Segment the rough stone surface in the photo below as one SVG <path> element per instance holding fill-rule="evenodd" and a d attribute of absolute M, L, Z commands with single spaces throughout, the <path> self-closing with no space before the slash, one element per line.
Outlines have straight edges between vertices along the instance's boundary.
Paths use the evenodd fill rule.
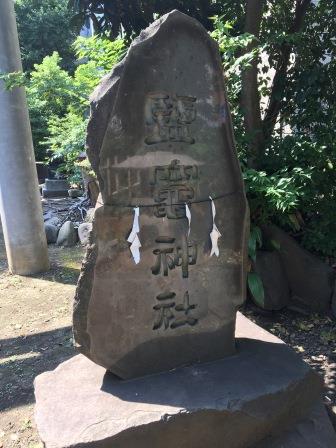
<path fill-rule="evenodd" d="M 56 243 L 58 234 L 58 228 L 55 226 L 51 224 L 47 223 L 44 224 L 46 234 L 47 242 L 48 244 L 52 243 Z"/>
<path fill-rule="evenodd" d="M 84 260 L 83 260 L 81 273 L 79 277 L 74 301 L 73 320 L 73 330 L 74 340 L 81 340 L 81 350 L 84 352 L 89 352 L 90 344 L 89 336 L 86 330 L 87 314 L 91 295 L 94 273 L 94 269 L 97 259 L 98 248 L 96 242 L 96 237 L 94 228 L 92 226 L 92 230 L 89 235 L 89 239 Z M 94 210 L 97 210 L 102 204 L 100 195 Z M 91 223 L 94 219 L 94 214 L 93 212 Z"/>
<path fill-rule="evenodd" d="M 79 189 L 69 189 L 68 192 L 69 197 L 72 198 L 77 198 L 83 195 L 83 191 Z"/>
<path fill-rule="evenodd" d="M 250 447 L 268 437 L 270 443 L 278 439 L 272 439 L 309 415 L 310 407 L 318 403 L 322 389 L 322 380 L 287 346 L 274 336 L 254 324 L 238 313 L 237 328 L 237 355 L 213 362 L 180 369 L 127 381 L 121 380 L 81 355 L 61 364 L 56 370 L 39 375 L 35 381 L 36 408 L 35 417 L 40 435 L 47 448 L 146 448 L 150 447 L 171 448 L 243 448 Z M 316 446 L 332 448 L 336 440 L 327 417 L 323 416 L 326 434 L 329 430 L 329 441 Z M 318 429 L 308 422 L 310 434 L 312 437 Z M 307 448 L 301 444 L 289 447 Z"/>
<path fill-rule="evenodd" d="M 78 235 L 73 223 L 70 221 L 66 221 L 62 226 L 59 231 L 56 244 L 59 246 L 69 247 L 73 246 L 77 243 L 78 239 Z"/>
<path fill-rule="evenodd" d="M 94 229 L 97 258 L 94 264 L 84 265 L 83 275 L 92 279 L 92 283 L 80 282 L 75 301 L 74 331 L 79 350 L 91 359 L 124 379 L 198 362 L 214 360 L 234 352 L 234 330 L 236 309 L 245 300 L 246 265 L 247 208 L 241 173 L 235 150 L 230 116 L 223 81 L 222 67 L 217 45 L 197 21 L 177 11 L 173 11 L 155 22 L 134 41 L 126 57 L 103 82 L 93 96 L 88 134 L 88 153 L 92 166 L 98 174 L 103 205 L 95 212 Z M 139 264 L 134 263 L 127 238 L 131 232 L 134 206 L 140 206 L 140 223 L 141 259 Z M 213 225 L 210 196 L 214 199 L 216 210 L 216 224 L 222 236 L 219 240 L 219 257 L 211 256 L 210 233 Z M 191 211 L 191 230 L 189 235 L 185 207 L 187 201 Z M 80 288 L 82 283 L 90 287 L 90 293 Z"/>
<path fill-rule="evenodd" d="M 68 191 L 70 186 L 68 182 L 68 181 L 60 179 L 45 179 L 45 183 L 43 188 L 42 189 L 42 194 L 44 198 L 53 197 L 68 197 Z"/>
<path fill-rule="evenodd" d="M 287 277 L 278 251 L 258 251 L 255 264 L 254 265 L 254 270 L 260 277 L 263 284 L 265 295 L 264 305 L 263 308 L 267 310 L 279 310 L 285 307 L 289 303 L 290 297 L 290 292 Z"/>
<path fill-rule="evenodd" d="M 43 198 L 53 198 L 68 197 L 68 190 L 47 190 L 44 188 L 42 188 L 42 194 Z"/>
<path fill-rule="evenodd" d="M 68 181 L 63 179 L 45 179 L 45 187 L 46 189 L 51 191 L 68 190 L 70 186 L 69 185 Z"/>
<path fill-rule="evenodd" d="M 327 415 L 325 407 L 322 403 L 317 403 L 309 414 L 306 419 L 299 421 L 294 427 L 287 431 L 281 436 L 272 439 L 268 438 L 260 444 L 257 444 L 254 448 L 331 448 L 336 446 L 336 439 L 335 432 Z"/>
<path fill-rule="evenodd" d="M 82 245 L 86 245 L 89 243 L 89 239 L 90 233 L 92 229 L 92 223 L 88 222 L 86 222 L 81 224 L 80 224 L 78 228 L 78 234 L 79 240 Z"/>
<path fill-rule="evenodd" d="M 48 215 L 44 216 L 45 224 L 52 225 L 56 227 L 60 227 L 61 221 L 57 216 L 53 216 L 50 214 L 46 214 Z"/>
<path fill-rule="evenodd" d="M 331 301 L 335 280 L 335 271 L 326 264 L 299 246 L 297 242 L 283 231 L 274 225 L 263 229 L 264 237 L 270 240 L 274 240 L 278 242 L 280 246 L 280 254 L 289 284 L 291 295 L 291 304 L 300 307 L 317 312 L 328 312 L 331 308 Z"/>

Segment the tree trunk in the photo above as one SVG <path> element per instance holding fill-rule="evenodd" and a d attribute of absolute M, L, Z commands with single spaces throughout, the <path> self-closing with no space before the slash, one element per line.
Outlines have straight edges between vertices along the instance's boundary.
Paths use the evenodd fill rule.
<path fill-rule="evenodd" d="M 280 57 L 277 65 L 270 96 L 269 103 L 263 122 L 263 134 L 266 143 L 271 137 L 281 109 L 282 101 L 286 85 L 287 72 L 290 61 L 290 56 L 292 49 L 292 45 L 285 41 L 282 44 L 280 50 Z M 311 4 L 311 0 L 297 0 L 296 3 L 293 23 L 288 32 L 289 35 L 300 31 L 304 21 L 304 17 L 309 5 Z"/>
<path fill-rule="evenodd" d="M 245 129 L 250 139 L 249 144 L 248 165 L 256 168 L 257 160 L 262 150 L 263 144 L 262 124 L 260 106 L 260 98 L 258 90 L 258 62 L 257 57 L 252 62 L 251 66 L 243 71 L 242 76 L 242 86 L 241 105 L 243 112 Z M 257 38 L 246 48 L 246 52 L 252 51 L 257 45 L 257 40 L 259 36 L 264 0 L 247 0 L 246 7 L 245 32 L 253 35 Z"/>

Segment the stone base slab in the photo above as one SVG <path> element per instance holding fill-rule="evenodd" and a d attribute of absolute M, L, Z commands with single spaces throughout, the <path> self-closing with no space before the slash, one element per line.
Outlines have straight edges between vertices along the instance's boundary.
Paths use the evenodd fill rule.
<path fill-rule="evenodd" d="M 43 198 L 50 198 L 65 197 L 69 197 L 68 190 L 50 190 L 42 189 L 42 194 Z"/>
<path fill-rule="evenodd" d="M 47 448 L 241 448 L 308 448 L 312 447 L 331 448 L 336 447 L 336 437 L 330 422 L 320 402 L 322 380 L 288 346 L 241 315 L 237 317 L 237 354 L 215 362 L 197 365 L 127 381 L 120 380 L 80 354 L 61 364 L 53 371 L 39 375 L 35 381 L 36 408 L 35 417 L 40 435 Z"/>
<path fill-rule="evenodd" d="M 253 448 L 329 448 L 336 447 L 336 436 L 324 405 L 319 401 L 311 410 L 306 418 L 298 422 L 292 427 L 281 435 L 277 437 L 268 437 L 261 443 L 253 446 Z"/>

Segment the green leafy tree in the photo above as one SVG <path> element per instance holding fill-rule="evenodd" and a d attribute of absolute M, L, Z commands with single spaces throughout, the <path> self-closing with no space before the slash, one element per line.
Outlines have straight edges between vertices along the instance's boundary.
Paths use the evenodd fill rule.
<path fill-rule="evenodd" d="M 76 26 L 72 21 L 73 14 L 67 7 L 67 0 L 16 0 L 15 6 L 23 67 L 24 71 L 29 71 L 33 70 L 35 64 L 41 63 L 44 57 L 50 55 L 56 50 L 62 59 L 62 68 L 73 70 L 74 52 L 71 46 L 79 32 L 80 26 Z"/>
<path fill-rule="evenodd" d="M 74 43 L 74 47 L 76 54 L 78 60 L 91 61 L 99 70 L 103 70 L 105 73 L 111 70 L 114 65 L 120 61 L 126 52 L 127 48 L 123 39 L 116 39 L 112 41 L 105 36 L 94 36 L 90 38 L 78 37 Z"/>
<path fill-rule="evenodd" d="M 285 0 L 274 2 L 247 0 L 245 7 L 245 25 L 237 27 L 225 22 L 224 18 L 215 18 L 213 35 L 219 43 L 222 54 L 238 149 L 243 168 L 252 221 L 258 225 L 273 222 L 292 232 L 308 249 L 330 256 L 336 256 L 336 240 L 333 229 L 336 212 L 335 197 L 336 191 L 335 78 L 336 4 L 330 0 L 321 0 L 317 2 L 299 0 L 292 2 Z"/>
<path fill-rule="evenodd" d="M 62 60 L 57 52 L 45 57 L 41 64 L 35 64 L 34 69 L 29 75 L 25 73 L 18 73 L 0 74 L 0 79 L 4 79 L 6 87 L 10 89 L 18 85 L 26 87 L 27 96 L 35 151 L 37 160 L 45 160 L 49 149 L 53 154 L 53 158 L 64 158 L 66 169 L 69 173 L 74 166 L 72 154 L 84 151 L 85 131 L 85 125 L 89 107 L 89 96 L 102 78 L 123 56 L 127 48 L 122 39 L 111 41 L 103 37 L 94 37 L 88 38 L 77 37 L 73 45 L 77 61 L 77 67 L 72 75 L 61 67 Z M 74 126 L 74 132 L 69 134 L 70 125 Z M 62 137 L 69 135 L 69 140 Z M 74 145 L 73 151 L 69 148 Z"/>
<path fill-rule="evenodd" d="M 63 117 L 66 113 L 69 105 L 76 101 L 78 96 L 76 92 L 72 77 L 64 70 L 60 67 L 61 57 L 55 52 L 50 56 L 46 56 L 43 60 L 41 64 L 35 64 L 34 71 L 31 72 L 30 79 L 26 81 L 26 90 L 35 152 L 37 160 L 43 160 L 46 155 L 46 149 L 43 143 L 44 139 L 49 135 L 48 127 L 48 123 L 52 116 L 56 116 Z"/>
<path fill-rule="evenodd" d="M 51 154 L 51 159 L 59 159 L 61 162 L 60 170 L 68 175 L 73 182 L 79 182 L 81 168 L 78 163 L 78 157 L 85 149 L 86 130 L 88 118 L 87 118 L 89 106 L 89 96 L 97 85 L 102 77 L 111 70 L 114 65 L 119 62 L 126 50 L 123 40 L 119 39 L 112 41 L 102 37 L 98 37 L 84 38 L 78 37 L 74 44 L 75 51 L 80 64 L 76 69 L 73 76 L 67 79 L 71 81 L 66 86 L 65 91 L 69 96 L 69 100 L 65 111 L 56 112 L 50 116 L 47 121 L 47 134 L 41 142 L 41 145 L 47 147 Z M 60 83 L 64 86 L 64 82 Z"/>
<path fill-rule="evenodd" d="M 70 109 L 64 117 L 60 117 L 54 116 L 49 119 L 48 126 L 49 135 L 44 141 L 51 153 L 50 159 L 53 160 L 58 159 L 61 163 L 59 169 L 59 171 L 68 176 L 72 182 L 76 183 L 80 181 L 80 169 L 78 165 L 78 156 L 84 151 L 85 145 L 86 129 L 88 120 L 79 115 L 77 111 Z"/>

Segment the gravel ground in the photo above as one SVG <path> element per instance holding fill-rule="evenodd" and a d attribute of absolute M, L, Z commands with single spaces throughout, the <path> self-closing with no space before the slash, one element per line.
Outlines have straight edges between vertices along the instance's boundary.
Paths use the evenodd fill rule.
<path fill-rule="evenodd" d="M 336 320 L 331 317 L 324 316 L 320 316 L 316 314 L 306 315 L 299 314 L 290 310 L 286 309 L 276 312 L 266 312 L 259 309 L 248 301 L 241 311 L 244 315 L 265 329 L 273 333 L 293 348 L 310 366 L 324 377 L 325 384 L 324 401 L 326 405 L 330 416 L 336 430 Z"/>

